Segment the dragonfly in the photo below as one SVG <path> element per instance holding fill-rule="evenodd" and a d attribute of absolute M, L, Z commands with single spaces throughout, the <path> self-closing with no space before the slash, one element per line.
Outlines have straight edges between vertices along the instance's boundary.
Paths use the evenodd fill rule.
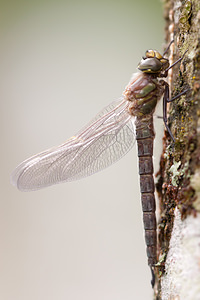
<path fill-rule="evenodd" d="M 155 282 L 154 269 L 157 262 L 157 246 L 156 219 L 155 212 L 156 208 L 155 201 L 155 188 L 153 176 L 153 162 L 152 160 L 154 135 L 153 116 L 157 103 L 163 95 L 163 117 L 164 123 L 174 143 L 175 141 L 173 135 L 167 123 L 167 103 L 173 101 L 182 95 L 187 91 L 184 91 L 173 98 L 169 99 L 169 85 L 163 78 L 167 77 L 169 69 L 182 60 L 185 54 L 170 66 L 169 61 L 165 56 L 173 40 L 162 55 L 156 50 L 147 50 L 144 56 L 138 66 L 138 72 L 134 73 L 131 79 L 120 98 L 106 107 L 88 124 L 79 132 L 74 136 L 68 139 L 65 143 L 35 155 L 21 163 L 14 171 L 12 175 L 12 182 L 20 191 L 31 191 L 36 190 L 56 184 L 77 180 L 95 173 L 111 165 L 124 156 L 132 147 L 136 140 L 138 150 L 140 183 L 141 197 L 147 256 L 149 265 L 152 273 L 152 287 Z"/>

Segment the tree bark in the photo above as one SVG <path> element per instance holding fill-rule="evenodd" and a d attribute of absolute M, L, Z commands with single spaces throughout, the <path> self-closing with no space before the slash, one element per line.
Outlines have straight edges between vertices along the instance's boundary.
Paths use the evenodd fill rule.
<path fill-rule="evenodd" d="M 158 248 L 159 260 L 156 272 L 155 299 L 170 300 L 168 299 L 193 300 L 200 300 L 200 294 L 200 187 L 200 0 L 185 1 L 181 0 L 166 0 L 164 4 L 165 17 L 166 21 L 166 43 L 167 45 L 173 38 L 174 42 L 170 48 L 169 58 L 171 65 L 187 51 L 181 63 L 176 65 L 169 74 L 169 82 L 172 97 L 183 91 L 188 89 L 187 93 L 171 103 L 168 112 L 168 123 L 175 139 L 175 145 L 166 131 L 163 140 L 163 150 L 160 162 L 160 169 L 157 175 L 157 189 L 159 201 L 158 242 Z"/>

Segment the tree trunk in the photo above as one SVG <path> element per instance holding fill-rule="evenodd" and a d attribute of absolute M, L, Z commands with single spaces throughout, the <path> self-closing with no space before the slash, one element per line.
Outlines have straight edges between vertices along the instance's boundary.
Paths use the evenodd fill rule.
<path fill-rule="evenodd" d="M 163 140 L 163 150 L 160 162 L 160 169 L 157 175 L 158 179 L 157 186 L 159 201 L 158 240 L 159 261 L 156 271 L 155 299 L 170 300 L 168 299 L 193 300 L 200 300 L 200 294 L 200 183 L 200 0 L 187 1 L 179 0 L 166 0 L 164 6 L 166 22 L 166 38 L 167 44 L 174 38 L 174 42 L 171 46 L 169 56 L 171 65 L 187 51 L 181 63 L 174 67 L 169 75 L 169 82 L 172 97 L 185 90 L 189 89 L 186 94 L 174 101 L 169 106 L 168 117 L 168 123 L 175 139 L 175 145 L 166 131 Z"/>

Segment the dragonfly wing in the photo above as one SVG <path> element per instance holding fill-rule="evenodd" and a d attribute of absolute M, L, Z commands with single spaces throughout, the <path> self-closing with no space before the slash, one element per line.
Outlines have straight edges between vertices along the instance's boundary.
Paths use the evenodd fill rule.
<path fill-rule="evenodd" d="M 79 179 L 88 176 L 105 168 L 121 158 L 124 155 L 132 148 L 135 140 L 135 134 L 133 120 L 128 111 L 128 102 L 122 98 L 116 102 L 109 105 L 103 110 L 85 127 L 75 136 L 66 141 L 65 143 L 57 147 L 49 149 L 30 158 L 20 164 L 15 170 L 12 176 L 12 181 L 20 190 L 25 191 L 35 190 L 55 184 Z"/>

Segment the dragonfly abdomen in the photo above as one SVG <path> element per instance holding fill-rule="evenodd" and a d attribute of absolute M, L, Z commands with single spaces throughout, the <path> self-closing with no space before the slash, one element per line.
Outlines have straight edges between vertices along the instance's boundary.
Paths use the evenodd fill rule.
<path fill-rule="evenodd" d="M 153 142 L 154 138 L 153 121 L 152 116 L 148 121 L 142 122 L 136 122 L 136 136 L 138 148 L 139 166 L 140 182 L 141 198 L 143 213 L 143 220 L 145 232 L 145 240 L 147 248 L 148 265 L 153 266 L 157 261 L 157 253 L 156 248 L 157 243 L 156 230 L 156 223 L 155 208 L 156 210 L 154 191 L 155 190 L 153 174 L 153 163 L 152 159 L 153 151 Z"/>

